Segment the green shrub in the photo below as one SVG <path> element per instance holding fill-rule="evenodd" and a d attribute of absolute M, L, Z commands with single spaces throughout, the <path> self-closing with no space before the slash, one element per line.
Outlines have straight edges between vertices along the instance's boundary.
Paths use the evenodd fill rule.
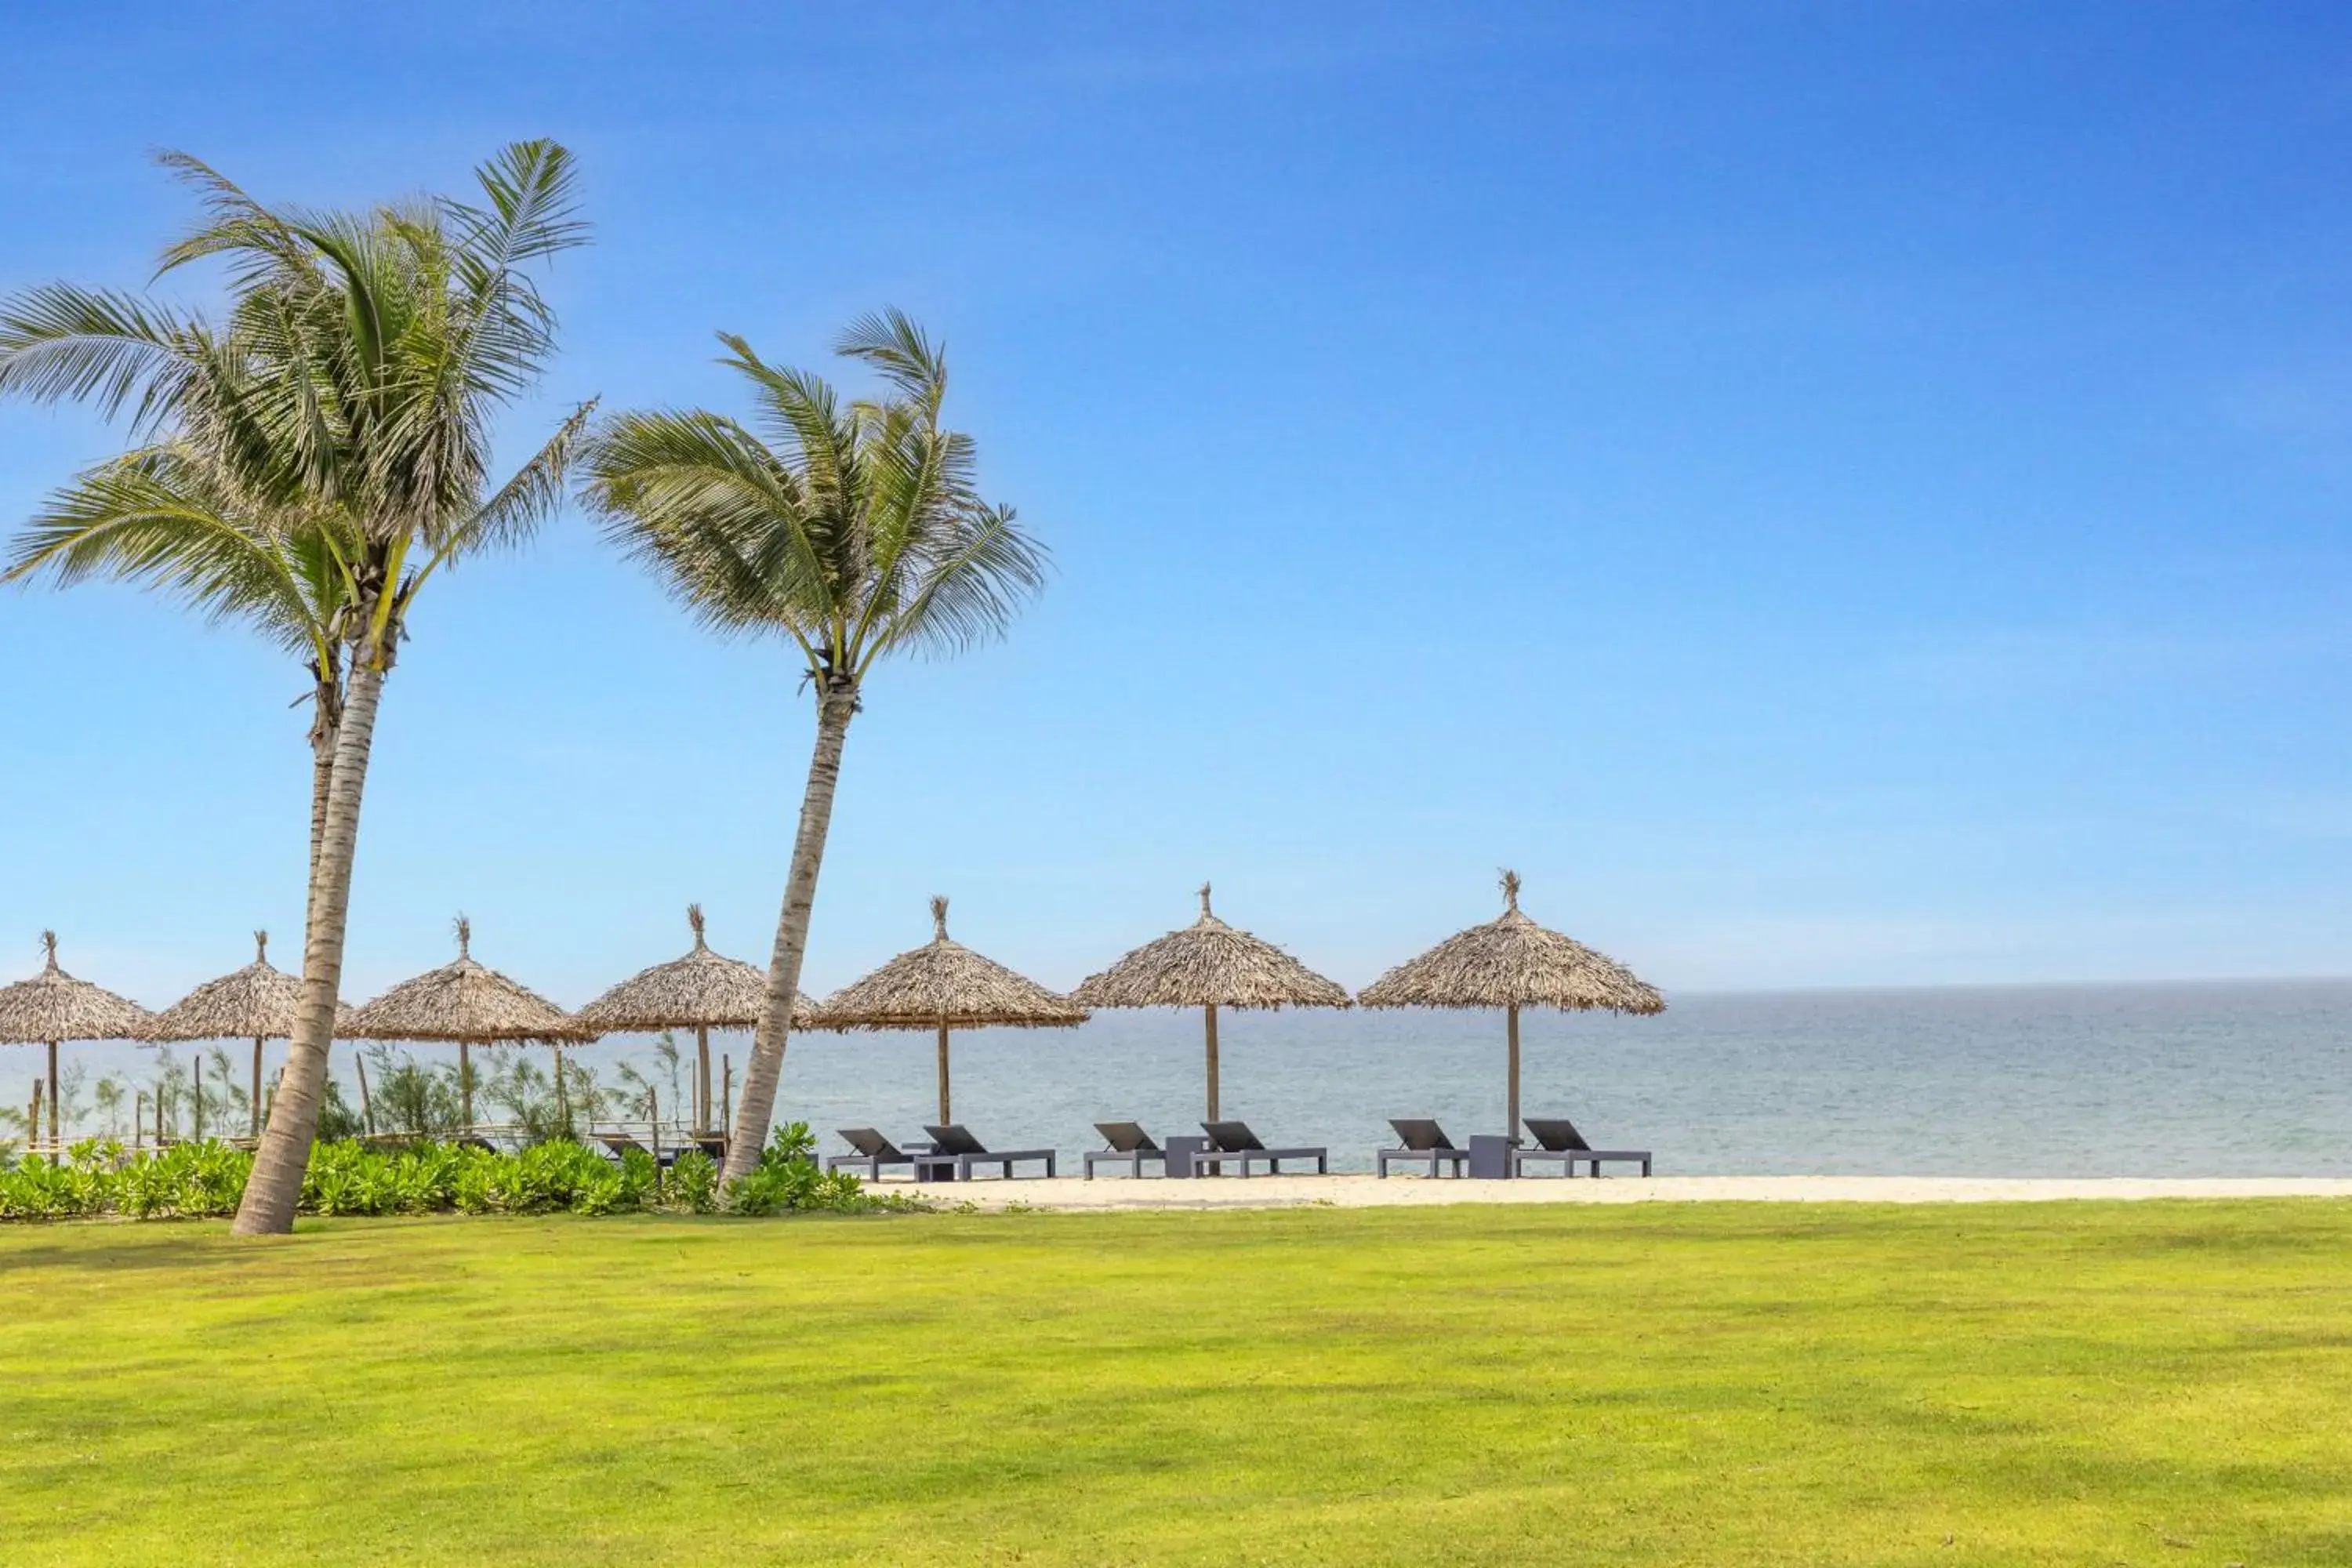
<path fill-rule="evenodd" d="M 719 1168 L 716 1163 L 698 1149 L 678 1153 L 667 1175 L 664 1195 L 667 1205 L 698 1214 L 713 1213 L 719 1207 Z"/>
<path fill-rule="evenodd" d="M 617 1163 L 577 1142 L 559 1138 L 510 1154 L 431 1142 L 386 1151 L 353 1140 L 317 1143 L 306 1173 L 300 1209 L 320 1215 L 364 1216 L 440 1213 L 604 1215 L 652 1211 L 711 1213 L 723 1208 L 751 1216 L 817 1210 L 854 1211 L 908 1206 L 866 1194 L 855 1176 L 820 1173 L 805 1125 L 779 1130 L 752 1176 L 720 1194 L 717 1164 L 698 1151 L 684 1152 L 667 1173 L 644 1151 L 633 1151 Z M 119 1142 L 92 1141 L 75 1145 L 62 1160 L 33 1155 L 0 1172 L 0 1221 L 58 1220 L 113 1215 L 136 1219 L 219 1216 L 234 1213 L 252 1168 L 253 1155 L 216 1142 L 181 1143 L 162 1151 L 126 1152 Z"/>
<path fill-rule="evenodd" d="M 815 1141 L 805 1122 L 794 1122 L 775 1130 L 759 1164 L 746 1176 L 727 1186 L 724 1205 L 730 1212 L 749 1216 L 763 1216 L 793 1212 L 863 1212 L 884 1207 L 903 1206 L 896 1201 L 887 1204 L 865 1193 L 856 1176 L 845 1172 L 824 1173 L 815 1157 Z"/>

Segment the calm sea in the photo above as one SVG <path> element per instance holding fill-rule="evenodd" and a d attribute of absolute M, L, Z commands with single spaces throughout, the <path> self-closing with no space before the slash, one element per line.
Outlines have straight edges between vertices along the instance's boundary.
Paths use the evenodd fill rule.
<path fill-rule="evenodd" d="M 2352 981 L 1684 995 L 1654 1019 L 1528 1014 L 1523 1021 L 1524 1110 L 1570 1116 L 1595 1144 L 1654 1148 L 1661 1173 L 1905 1173 L 2093 1175 L 2352 1174 Z M 1337 1169 L 1365 1169 L 1391 1116 L 1436 1116 L 1455 1139 L 1502 1129 L 1505 1085 L 1504 1023 L 1499 1014 L 1283 1012 L 1222 1016 L 1223 1108 L 1272 1142 L 1329 1144 Z M 1135 1119 L 1160 1135 L 1193 1131 L 1202 1110 L 1202 1030 L 1198 1013 L 1108 1013 L 1075 1031 L 975 1030 L 954 1037 L 956 1117 L 997 1146 L 1089 1148 L 1096 1120 Z M 933 1113 L 933 1040 L 926 1035 L 809 1035 L 791 1042 L 779 1114 L 810 1121 L 835 1151 L 832 1129 L 867 1124 L 912 1139 Z M 94 1070 L 142 1070 L 138 1053 L 121 1047 L 81 1047 Z M 614 1061 L 645 1056 L 642 1041 L 591 1047 L 583 1058 L 609 1079 Z M 11 1054 L 12 1101 L 28 1093 L 33 1052 Z M 713 1039 L 741 1066 L 744 1038 Z M 337 1048 L 338 1077 L 349 1078 L 348 1048 Z"/>

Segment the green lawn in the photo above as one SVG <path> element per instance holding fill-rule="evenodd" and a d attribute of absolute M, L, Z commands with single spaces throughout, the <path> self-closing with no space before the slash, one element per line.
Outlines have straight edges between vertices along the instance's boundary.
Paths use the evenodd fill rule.
<path fill-rule="evenodd" d="M 1139 1564 L 2304 1563 L 2352 1563 L 2352 1203 L 2277 1202 L 1894 1208 L 1696 1205 L 728 1220 L 455 1219 L 310 1223 L 290 1242 L 234 1243 L 215 1226 L 0 1226 L 0 1546 L 8 1563 L 575 1562 Z"/>

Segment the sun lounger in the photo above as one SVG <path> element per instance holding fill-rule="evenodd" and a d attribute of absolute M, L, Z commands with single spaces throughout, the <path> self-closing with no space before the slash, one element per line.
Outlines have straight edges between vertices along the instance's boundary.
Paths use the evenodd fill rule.
<path fill-rule="evenodd" d="M 924 1174 L 919 1155 L 901 1152 L 877 1130 L 869 1128 L 837 1130 L 837 1134 L 856 1152 L 851 1154 L 831 1156 L 825 1163 L 828 1171 L 852 1166 L 864 1166 L 868 1180 L 878 1181 L 886 1165 L 906 1165 L 914 1167 L 913 1179 L 921 1180 Z"/>
<path fill-rule="evenodd" d="M 1107 1122 L 1095 1124 L 1097 1131 L 1103 1135 L 1108 1147 L 1101 1151 L 1086 1151 L 1082 1156 L 1085 1178 L 1092 1179 L 1097 1163 L 1126 1164 L 1133 1176 L 1141 1176 L 1141 1164 L 1147 1160 L 1160 1161 L 1165 1173 L 1169 1156 L 1137 1122 Z"/>
<path fill-rule="evenodd" d="M 991 1151 L 960 1123 L 942 1126 L 926 1125 L 925 1130 L 934 1140 L 930 1152 L 917 1162 L 917 1179 L 943 1179 L 970 1180 L 975 1166 L 994 1166 L 1004 1179 L 1013 1179 L 1014 1162 L 1044 1162 L 1047 1178 L 1055 1175 L 1057 1155 L 1055 1150 Z"/>
<path fill-rule="evenodd" d="M 1571 1122 L 1565 1119 L 1526 1119 L 1525 1125 L 1536 1137 L 1538 1148 L 1512 1151 L 1512 1168 L 1514 1175 L 1524 1175 L 1528 1163 L 1557 1163 L 1562 1166 L 1564 1175 L 1574 1176 L 1578 1163 L 1589 1163 L 1592 1176 L 1600 1177 L 1601 1163 L 1639 1163 L 1643 1177 L 1652 1175 L 1653 1156 L 1650 1151 L 1599 1150 L 1591 1148 Z"/>
<path fill-rule="evenodd" d="M 1271 1173 L 1279 1174 L 1283 1160 L 1315 1160 L 1318 1173 L 1328 1173 L 1328 1147 L 1269 1148 L 1244 1123 L 1236 1121 L 1200 1123 L 1210 1141 L 1210 1148 L 1192 1155 L 1192 1168 L 1197 1176 L 1208 1166 L 1215 1165 L 1220 1174 L 1227 1163 L 1238 1163 L 1242 1177 L 1249 1177 L 1253 1163 L 1264 1162 Z"/>
<path fill-rule="evenodd" d="M 1434 1120 L 1391 1119 L 1390 1124 L 1398 1135 L 1401 1146 L 1375 1151 L 1376 1175 L 1386 1178 L 1391 1163 L 1423 1164 L 1432 1178 L 1448 1173 L 1461 1177 L 1471 1155 L 1468 1150 L 1456 1148 Z"/>

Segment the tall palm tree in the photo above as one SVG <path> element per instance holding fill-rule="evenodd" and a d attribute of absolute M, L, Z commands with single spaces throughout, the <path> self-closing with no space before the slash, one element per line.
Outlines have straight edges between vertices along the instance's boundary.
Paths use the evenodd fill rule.
<path fill-rule="evenodd" d="M 520 543 L 562 501 L 565 465 L 592 410 L 583 405 L 518 471 L 493 486 L 488 454 L 490 416 L 533 384 L 553 350 L 555 317 L 531 277 L 532 265 L 585 238 L 572 211 L 572 161 L 561 145 L 538 140 L 510 145 L 476 171 L 482 200 L 412 199 L 362 213 L 266 208 L 199 161 L 174 154 L 166 161 L 203 194 L 207 217 L 163 255 L 164 271 L 208 258 L 226 262 L 233 300 L 223 329 L 122 294 L 51 284 L 0 306 L 0 393 L 93 401 L 109 415 L 128 411 L 142 437 L 179 443 L 247 494 L 319 521 L 311 536 L 338 584 L 332 626 L 341 665 L 330 772 L 309 896 L 302 1013 L 235 1229 L 245 1234 L 289 1230 L 316 1126 L 338 992 L 359 817 L 379 702 L 422 589 L 444 567 L 484 549 Z"/>
<path fill-rule="evenodd" d="M 894 310 L 856 321 L 835 348 L 879 374 L 886 395 L 845 403 L 818 374 L 767 363 L 741 338 L 721 333 L 724 363 L 745 377 L 758 413 L 750 425 L 704 410 L 632 412 L 604 423 L 583 456 L 588 501 L 608 520 L 610 537 L 662 577 L 674 595 L 705 625 L 724 635 L 779 634 L 797 649 L 816 708 L 816 734 L 768 977 L 766 1000 L 738 1104 L 722 1178 L 735 1180 L 756 1165 L 771 1123 L 847 730 L 874 665 L 902 650 L 949 656 L 1003 632 L 1021 605 L 1043 585 L 1045 552 L 1016 522 L 1014 513 L 977 495 L 973 440 L 940 424 L 948 375 L 942 349 Z"/>

